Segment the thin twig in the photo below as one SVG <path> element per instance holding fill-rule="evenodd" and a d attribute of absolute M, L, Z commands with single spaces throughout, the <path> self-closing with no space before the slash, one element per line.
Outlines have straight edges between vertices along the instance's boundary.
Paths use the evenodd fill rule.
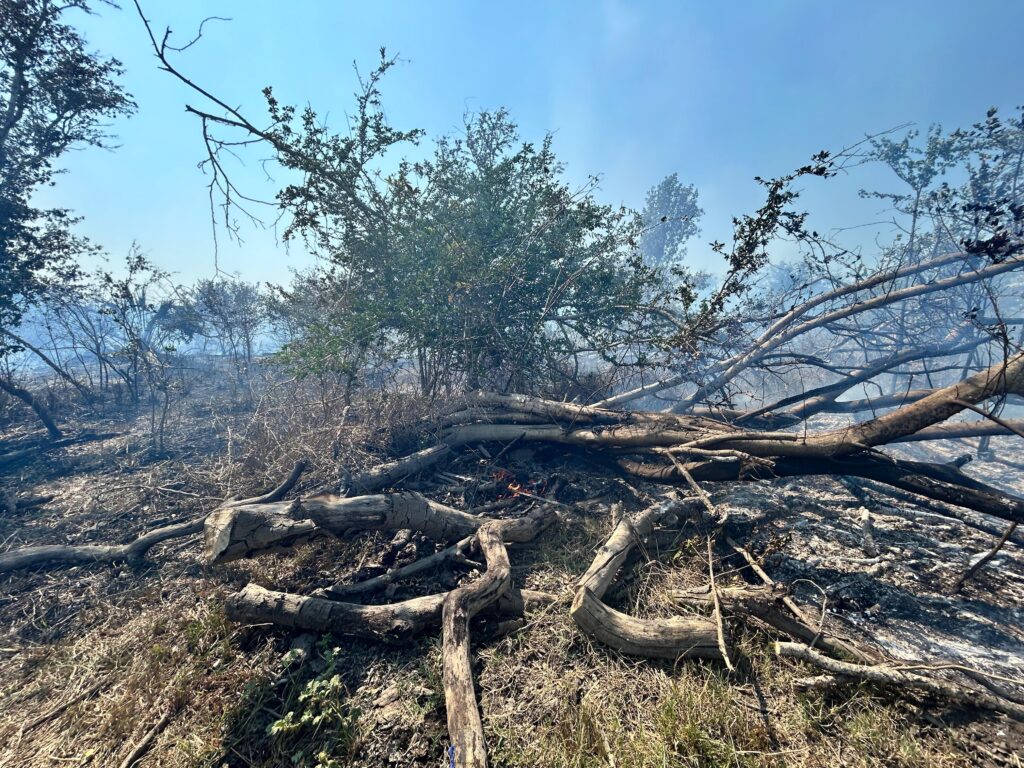
<path fill-rule="evenodd" d="M 1011 537 L 1018 527 L 1018 523 L 1014 520 L 1006 529 L 1003 534 L 990 551 L 969 568 L 957 581 L 952 590 L 954 592 L 959 592 L 966 582 L 970 579 L 985 565 L 994 558 Z"/>
<path fill-rule="evenodd" d="M 708 535 L 707 542 L 709 577 L 710 590 L 714 607 L 714 616 L 716 625 L 718 645 L 726 667 L 731 672 L 736 672 L 729 656 L 725 638 L 721 604 L 716 586 L 713 562 L 713 538 Z"/>

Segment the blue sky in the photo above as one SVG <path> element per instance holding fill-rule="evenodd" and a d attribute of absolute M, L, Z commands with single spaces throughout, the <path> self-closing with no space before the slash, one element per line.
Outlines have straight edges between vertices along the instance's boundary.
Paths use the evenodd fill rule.
<path fill-rule="evenodd" d="M 351 2 L 311 0 L 144 0 L 143 7 L 159 31 L 169 25 L 183 43 L 207 15 L 226 16 L 232 21 L 209 23 L 202 41 L 176 59 L 182 70 L 229 102 L 262 116 L 261 88 L 271 84 L 283 103 L 311 104 L 340 127 L 354 88 L 353 60 L 370 69 L 382 44 L 405 60 L 384 82 L 385 108 L 397 127 L 422 127 L 432 136 L 458 131 L 465 111 L 507 106 L 526 139 L 537 140 L 550 130 L 572 181 L 602 174 L 601 199 L 640 207 L 646 190 L 671 171 L 698 187 L 705 210 L 702 236 L 689 249 L 696 265 L 714 267 L 704 242 L 728 238 L 730 218 L 759 204 L 759 191 L 752 177 L 784 174 L 822 148 L 841 148 L 871 133 L 909 122 L 963 127 L 981 119 L 989 105 L 1008 110 L 1024 101 L 1020 38 L 1024 25 L 1024 2 L 875 1 L 647 2 Z M 158 68 L 135 10 L 130 6 L 77 19 L 93 48 L 124 61 L 127 87 L 139 104 L 138 114 L 111 127 L 120 147 L 110 153 L 91 149 L 68 157 L 68 170 L 44 201 L 69 207 L 86 217 L 81 229 L 118 259 L 136 239 L 155 262 L 186 280 L 214 274 L 214 251 L 205 178 L 195 165 L 203 156 L 198 123 L 183 110 L 196 97 Z M 220 238 L 219 268 L 257 280 L 287 281 L 289 270 L 312 263 L 300 249 L 282 250 L 271 230 L 246 229 L 241 247 Z M 890 180 L 870 170 L 805 194 L 818 228 L 861 224 L 884 216 L 875 204 L 856 199 L 857 187 L 888 185 Z M 246 179 L 269 194 L 251 157 Z"/>

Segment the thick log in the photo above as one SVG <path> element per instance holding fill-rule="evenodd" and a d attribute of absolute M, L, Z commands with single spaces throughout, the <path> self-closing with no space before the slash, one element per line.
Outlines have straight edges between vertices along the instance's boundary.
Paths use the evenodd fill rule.
<path fill-rule="evenodd" d="M 440 623 L 443 605 L 448 593 L 434 594 L 385 605 L 363 605 L 270 590 L 251 583 L 240 591 L 229 596 L 226 603 L 228 617 L 233 620 L 257 623 L 270 623 L 311 631 L 366 638 L 389 643 L 402 643 Z M 548 509 L 520 519 L 501 521 L 478 520 L 480 523 L 495 522 L 510 542 L 524 543 L 530 541 L 555 519 L 553 511 Z M 503 593 L 499 608 L 503 614 L 522 615 L 524 610 L 549 604 L 553 598 L 544 593 L 527 590 L 521 591 L 510 588 Z"/>
<path fill-rule="evenodd" d="M 947 681 L 902 670 L 893 666 L 879 665 L 862 665 L 831 659 L 800 643 L 779 642 L 775 644 L 776 655 L 797 659 L 814 665 L 831 674 L 864 680 L 899 689 L 910 689 L 950 700 L 962 705 L 1001 712 L 1019 721 L 1024 721 L 1024 706 L 1001 698 L 977 689 L 968 689 Z"/>
<path fill-rule="evenodd" d="M 701 505 L 696 499 L 677 500 L 673 499 L 653 504 L 637 514 L 625 517 L 619 521 L 612 533 L 598 551 L 588 569 L 577 581 L 577 588 L 587 588 L 598 600 L 602 599 L 636 544 L 645 542 L 659 523 L 696 514 Z"/>
<path fill-rule="evenodd" d="M 623 653 L 642 657 L 674 659 L 684 657 L 722 658 L 719 648 L 717 628 L 714 622 L 702 617 L 674 618 L 651 620 L 637 619 L 603 604 L 602 599 L 634 547 L 648 538 L 657 524 L 679 516 L 695 514 L 700 507 L 700 500 L 689 499 L 682 501 L 672 500 L 653 505 L 634 516 L 621 519 L 578 582 L 570 613 L 575 623 L 589 636 Z"/>
<path fill-rule="evenodd" d="M 470 647 L 469 622 L 475 615 L 511 590 L 511 570 L 505 542 L 528 542 L 554 520 L 553 509 L 547 508 L 527 517 L 516 520 L 487 522 L 477 533 L 477 541 L 487 564 L 487 571 L 478 579 L 449 593 L 444 602 L 442 621 L 443 680 L 449 736 L 451 741 L 450 764 L 459 768 L 487 768 L 487 754 L 481 719 L 475 694 Z"/>
<path fill-rule="evenodd" d="M 448 593 L 438 593 L 383 605 L 365 605 L 271 590 L 251 583 L 225 600 L 227 617 L 236 622 L 267 623 L 308 631 L 360 638 L 392 644 L 403 644 L 440 624 L 443 604 Z M 548 605 L 555 598 L 543 592 L 513 589 L 497 605 L 500 615 L 521 616 L 525 611 Z"/>
<path fill-rule="evenodd" d="M 392 493 L 346 498 L 333 495 L 322 495 L 294 501 L 263 504 L 241 504 L 223 507 L 211 513 L 206 526 L 206 559 L 210 564 L 227 562 L 254 554 L 289 547 L 318 536 L 331 535 L 342 537 L 359 531 L 415 529 L 434 539 L 443 541 L 460 539 L 475 532 L 487 520 L 445 506 L 414 493 Z"/>
<path fill-rule="evenodd" d="M 298 629 L 371 639 L 391 644 L 406 642 L 439 622 L 445 594 L 435 594 L 386 605 L 360 605 L 270 590 L 251 583 L 240 591 L 229 596 L 225 603 L 228 619 L 256 623 L 265 622 Z"/>
<path fill-rule="evenodd" d="M 663 658 L 667 659 L 690 658 L 722 659 L 715 622 L 703 617 L 680 617 L 646 620 L 638 619 L 609 607 L 585 587 L 580 587 L 577 591 L 571 610 L 572 619 L 586 634 L 624 654 L 648 658 Z"/>
<path fill-rule="evenodd" d="M 493 522 L 484 526 L 477 535 L 479 543 L 487 563 L 487 571 L 481 578 L 464 587 L 452 591 L 445 600 L 443 614 L 442 654 L 447 723 L 452 749 L 452 764 L 461 768 L 487 768 L 486 745 L 475 693 L 470 649 L 469 620 L 496 599 L 511 586 L 508 555 L 501 538 L 500 523 Z"/>
<path fill-rule="evenodd" d="M 443 681 L 444 685 L 448 728 L 451 741 L 451 762 L 460 768 L 487 768 L 486 746 L 474 688 L 470 648 L 469 622 L 477 614 L 511 590 L 510 567 L 505 541 L 529 541 L 553 520 L 553 512 L 549 509 L 520 520 L 487 522 L 476 534 L 478 544 L 486 560 L 487 570 L 481 578 L 449 593 L 444 602 L 442 624 Z"/>

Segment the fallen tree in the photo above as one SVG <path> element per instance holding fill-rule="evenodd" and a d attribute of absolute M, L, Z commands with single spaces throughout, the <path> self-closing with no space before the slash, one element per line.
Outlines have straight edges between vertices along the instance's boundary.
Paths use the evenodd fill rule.
<path fill-rule="evenodd" d="M 549 597 L 522 593 L 512 583 L 506 544 L 530 541 L 555 520 L 555 505 L 544 505 L 530 516 L 501 520 L 446 506 L 414 492 L 393 490 L 367 495 L 318 494 L 289 501 L 283 499 L 302 473 L 301 463 L 278 489 L 259 497 L 227 501 L 205 518 L 153 532 L 128 545 L 38 548 L 9 552 L 0 558 L 0 570 L 46 564 L 137 559 L 156 542 L 205 528 L 206 561 L 215 564 L 295 547 L 316 537 L 350 538 L 365 532 L 415 530 L 448 547 L 363 586 L 306 597 L 251 584 L 227 599 L 227 614 L 233 620 L 349 635 L 387 643 L 404 642 L 441 625 L 446 705 L 457 765 L 486 766 L 486 751 L 470 666 L 470 626 L 474 617 L 497 605 L 498 615 L 515 616 L 525 608 L 551 602 Z M 867 422 L 821 433 L 755 430 L 698 415 L 616 411 L 522 396 L 479 393 L 465 399 L 427 430 L 441 436 L 441 443 L 358 475 L 361 487 L 400 485 L 403 478 L 430 471 L 473 444 L 532 442 L 567 446 L 605 466 L 615 466 L 628 474 L 699 491 L 698 482 L 737 481 L 810 474 L 857 476 L 1013 523 L 1024 519 L 1024 501 L 970 478 L 959 466 L 912 462 L 885 455 L 880 446 L 923 433 L 980 402 L 1024 390 L 1024 355 L 1018 355 Z M 813 623 L 780 589 L 710 588 L 672 595 L 689 614 L 670 618 L 638 619 L 603 600 L 636 547 L 667 523 L 696 518 L 708 501 L 699 497 L 663 501 L 620 519 L 576 587 L 569 613 L 579 629 L 595 641 L 625 654 L 651 658 L 727 658 L 726 618 L 759 621 L 792 638 L 864 662 L 876 654 L 849 645 Z M 477 549 L 487 562 L 482 575 L 451 591 L 377 605 L 345 602 L 336 598 L 376 593 L 392 580 L 423 572 Z M 971 695 L 937 684 L 928 690 L 964 703 Z"/>
<path fill-rule="evenodd" d="M 710 289 L 680 269 L 680 282 L 666 293 L 641 267 L 630 236 L 608 212 L 550 178 L 551 162 L 535 163 L 544 173 L 520 192 L 548 189 L 534 217 L 508 219 L 507 189 L 461 187 L 458 178 L 409 176 L 410 165 L 393 177 L 377 174 L 376 160 L 420 133 L 395 131 L 387 125 L 376 84 L 394 61 L 386 59 L 362 85 L 349 138 L 319 128 L 310 109 L 301 120 L 266 91 L 271 118 L 267 128 L 196 84 L 167 60 L 174 47 L 146 25 L 159 63 L 202 101 L 187 109 L 200 120 L 214 186 L 224 194 L 226 213 L 243 197 L 226 176 L 221 154 L 252 144 L 267 147 L 281 168 L 302 171 L 306 184 L 288 186 L 277 199 L 291 219 L 287 232 L 323 245 L 333 269 L 313 275 L 309 286 L 322 279 L 341 328 L 314 322 L 309 364 L 358 368 L 364 360 L 391 361 L 414 353 L 420 395 L 432 398 L 482 385 L 587 394 L 592 406 L 518 394 L 477 392 L 423 421 L 421 451 L 347 474 L 333 491 L 283 501 L 286 492 L 224 503 L 205 518 L 148 534 L 130 545 L 40 548 L 6 553 L 0 563 L 15 567 L 138 558 L 155 542 L 205 529 L 205 559 L 210 566 L 298 547 L 317 537 L 349 539 L 370 531 L 418 531 L 441 548 L 420 560 L 362 583 L 302 596 L 251 583 L 226 600 L 231 619 L 398 643 L 440 626 L 450 765 L 484 767 L 488 759 L 470 659 L 474 622 L 491 610 L 514 615 L 545 599 L 516 590 L 507 544 L 529 542 L 556 519 L 553 500 L 519 490 L 542 506 L 527 517 L 500 519 L 454 508 L 408 489 L 405 483 L 478 446 L 500 447 L 493 457 L 517 444 L 561 445 L 605 470 L 678 487 L 696 498 L 661 502 L 615 521 L 610 536 L 574 588 L 569 614 L 581 633 L 615 652 L 658 659 L 707 658 L 731 666 L 727 619 L 759 621 L 807 645 L 783 651 L 817 663 L 817 647 L 864 662 L 874 657 L 817 627 L 748 555 L 743 558 L 768 589 L 718 587 L 713 566 L 716 533 L 706 531 L 709 587 L 673 595 L 689 615 L 647 619 L 615 607 L 612 589 L 641 543 L 674 518 L 695 518 L 708 504 L 699 483 L 816 475 L 864 478 L 934 502 L 939 515 L 952 505 L 1004 522 L 1006 543 L 1024 517 L 1024 500 L 972 478 L 961 465 L 910 461 L 882 451 L 899 442 L 1017 434 L 1022 425 L 996 412 L 1024 392 L 1024 356 L 999 305 L 1024 267 L 1019 199 L 985 210 L 986 188 L 950 205 L 918 188 L 912 220 L 930 220 L 934 230 L 886 248 L 871 267 L 804 227 L 804 217 L 790 208 L 796 178 L 834 175 L 842 165 L 825 153 L 787 178 L 764 181 L 767 201 L 754 215 L 736 219 L 733 246 L 713 248 L 727 260 L 726 274 Z M 372 596 L 404 577 L 451 565 L 475 548 L 487 565 L 449 590 L 378 605 L 341 599 Z M 781 236 L 797 241 L 810 263 L 781 290 L 749 297 L 752 284 L 769 262 L 767 245 Z M 864 664 L 831 669 L 887 684 L 901 681 L 962 703 L 984 703 L 963 690 L 865 669 Z M 985 153 L 989 186 L 1019 190 L 1017 170 L 989 156 L 999 133 L 962 150 Z M 616 373 L 637 371 L 625 392 L 622 377 L 590 387 L 581 365 L 597 357 Z M 834 428 L 814 427 L 810 419 L 829 413 L 870 414 L 871 419 Z M 809 386 L 796 393 L 787 372 L 809 371 Z M 520 177 L 490 168 L 480 180 Z M 437 168 L 461 167 L 442 151 Z M 509 233 L 507 241 L 492 243 L 491 229 Z M 366 299 L 370 317 L 359 317 L 357 299 Z M 615 410 L 644 398 L 642 410 Z M 570 240 L 544 237 L 571 228 Z M 478 200 L 499 201 L 490 209 L 474 207 Z M 602 228 L 568 227 L 601 220 Z"/>

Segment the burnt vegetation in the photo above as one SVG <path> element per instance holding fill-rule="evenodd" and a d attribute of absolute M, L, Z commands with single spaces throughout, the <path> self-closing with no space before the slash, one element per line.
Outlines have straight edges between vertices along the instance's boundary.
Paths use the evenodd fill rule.
<path fill-rule="evenodd" d="M 603 203 L 597 177 L 573 187 L 550 135 L 529 143 L 504 109 L 468 115 L 460 134 L 435 138 L 388 122 L 382 89 L 397 60 L 385 54 L 360 82 L 344 129 L 266 89 L 264 112 L 245 114 L 185 69 L 173 37 L 143 17 L 157 62 L 177 82 L 203 142 L 212 213 L 222 239 L 237 239 L 245 222 L 278 221 L 284 242 L 318 257 L 288 285 L 261 285 L 234 274 L 185 283 L 136 245 L 123 261 L 95 269 L 98 247 L 76 234 L 73 211 L 35 207 L 32 196 L 58 179 L 58 160 L 68 149 L 107 144 L 105 123 L 134 109 L 118 62 L 92 54 L 69 20 L 87 1 L 0 0 L 0 612 L 4 617 L 0 759 L 19 766 L 69 759 L 96 765 L 646 765 L 905 764 L 1017 764 L 1022 738 L 1024 465 L 1024 113 L 989 113 L 968 129 L 883 132 L 759 184 L 764 204 L 734 219 L 731 236 L 701 245 L 699 192 L 672 174 L 652 188 L 641 212 Z M 848 230 L 817 232 L 800 192 L 851 178 L 868 165 L 891 171 L 892 187 L 859 193 L 885 208 L 887 239 L 851 246 Z M 238 159 L 258 157 L 281 183 L 269 196 L 236 180 Z M 694 250 L 706 249 L 722 266 L 709 274 L 692 267 Z"/>

